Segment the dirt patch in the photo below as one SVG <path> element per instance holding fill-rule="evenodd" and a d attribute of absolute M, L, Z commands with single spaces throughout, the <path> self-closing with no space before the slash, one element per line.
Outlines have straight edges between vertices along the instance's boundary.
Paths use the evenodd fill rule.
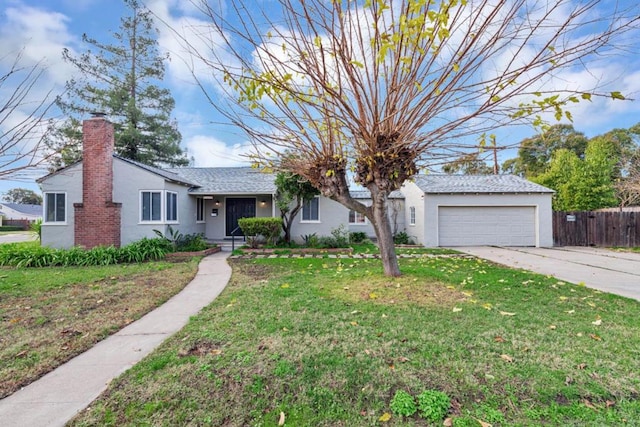
<path fill-rule="evenodd" d="M 147 313 L 180 291 L 194 276 L 197 270 L 197 263 L 183 263 L 141 274 L 116 276 L 90 283 L 72 284 L 24 296 L 0 295 L 0 399 L 5 397 L 42 376 L 73 357 L 87 350 L 96 343 Z"/>

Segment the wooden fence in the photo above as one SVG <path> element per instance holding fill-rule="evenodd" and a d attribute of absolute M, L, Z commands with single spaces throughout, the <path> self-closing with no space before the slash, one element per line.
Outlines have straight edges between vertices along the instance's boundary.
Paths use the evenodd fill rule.
<path fill-rule="evenodd" d="M 558 211 L 553 213 L 553 237 L 555 246 L 573 246 L 636 247 L 640 246 L 640 212 L 566 212 Z"/>

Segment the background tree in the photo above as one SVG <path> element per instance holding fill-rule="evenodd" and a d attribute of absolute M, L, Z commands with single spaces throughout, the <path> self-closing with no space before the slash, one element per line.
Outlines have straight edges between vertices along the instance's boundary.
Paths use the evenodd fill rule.
<path fill-rule="evenodd" d="M 387 208 L 389 194 L 441 154 L 460 154 L 460 145 L 468 138 L 494 130 L 496 126 L 521 122 L 541 123 L 543 112 L 570 117 L 564 106 L 596 95 L 624 98 L 619 92 L 605 93 L 569 87 L 559 92 L 549 89 L 548 80 L 563 68 L 585 65 L 595 53 L 611 53 L 618 36 L 637 28 L 639 18 L 634 7 L 597 11 L 598 1 L 577 4 L 568 0 L 551 2 L 470 0 L 466 1 L 379 0 L 373 1 L 281 0 L 269 3 L 269 13 L 234 1 L 222 12 L 204 1 L 197 4 L 212 24 L 210 32 L 198 27 L 199 40 L 183 38 L 184 45 L 226 83 L 229 103 L 223 104 L 218 96 L 209 92 L 208 80 L 199 82 L 211 100 L 233 123 L 245 131 L 254 143 L 256 161 L 303 176 L 322 194 L 367 217 L 375 230 L 385 275 L 400 275 Z M 353 172 L 353 180 L 370 191 L 372 203 L 368 206 L 350 196 L 348 173 Z M 274 159 L 273 154 L 288 151 L 297 155 Z M 194 47 L 202 42 L 211 48 L 205 52 Z"/>
<path fill-rule="evenodd" d="M 49 128 L 49 122 L 46 115 L 53 103 L 51 99 L 51 92 L 46 92 L 41 96 L 37 95 L 43 74 L 46 70 L 42 63 L 31 65 L 23 65 L 22 52 L 0 56 L 0 63 L 10 62 L 8 68 L 0 73 L 0 178 L 14 176 L 22 171 L 38 167 L 47 159 L 42 149 L 42 141 Z"/>
<path fill-rule="evenodd" d="M 76 56 L 66 48 L 63 52 L 64 59 L 76 67 L 78 76 L 67 82 L 66 96 L 58 98 L 57 103 L 63 113 L 71 117 L 48 139 L 48 146 L 58 153 L 54 166 L 61 166 L 79 160 L 81 143 L 80 122 L 94 112 L 106 113 L 114 124 L 116 153 L 123 157 L 156 166 L 166 165 L 175 166 L 185 165 L 190 162 L 180 147 L 181 136 L 171 115 L 175 102 L 168 89 L 159 86 L 164 76 L 164 62 L 169 56 L 159 54 L 156 30 L 150 12 L 136 0 L 124 0 L 131 14 L 121 19 L 120 31 L 113 34 L 114 44 L 106 44 L 83 34 L 83 39 L 90 47 L 85 53 Z"/>
<path fill-rule="evenodd" d="M 595 138 L 589 141 L 584 159 L 580 159 L 575 152 L 564 148 L 554 151 L 550 164 L 545 172 L 533 178 L 533 181 L 557 191 L 553 198 L 553 209 L 561 211 L 587 210 L 616 206 L 617 202 L 615 196 L 615 177 L 617 173 L 618 158 L 616 154 L 616 144 L 609 140 Z"/>
<path fill-rule="evenodd" d="M 306 202 L 307 202 L 320 193 L 319 191 L 311 185 L 309 181 L 299 175 L 288 172 L 279 172 L 276 176 L 275 182 L 276 186 L 276 205 L 281 212 L 282 226 L 284 233 L 284 240 L 287 244 L 291 242 L 291 230 L 294 219 Z"/>
<path fill-rule="evenodd" d="M 3 200 L 12 203 L 23 204 L 42 205 L 42 197 L 34 191 L 28 189 L 20 188 L 13 188 L 15 189 L 8 190 L 3 197 Z"/>
<path fill-rule="evenodd" d="M 562 149 L 566 149 L 576 154 L 578 158 L 583 159 L 588 142 L 588 138 L 581 132 L 576 131 L 572 125 L 568 124 L 557 124 L 552 126 L 541 134 L 522 140 L 519 145 L 518 154 L 516 158 L 505 161 L 502 166 L 504 172 L 515 174 L 528 178 L 533 178 L 543 173 L 550 164 L 553 154 L 557 150 Z"/>
<path fill-rule="evenodd" d="M 480 157 L 480 153 L 476 152 L 474 153 L 466 154 L 454 160 L 443 165 L 442 169 L 444 173 L 449 174 L 459 174 L 459 173 L 467 175 L 487 175 L 493 173 L 493 169 L 487 165 L 487 163 Z"/>

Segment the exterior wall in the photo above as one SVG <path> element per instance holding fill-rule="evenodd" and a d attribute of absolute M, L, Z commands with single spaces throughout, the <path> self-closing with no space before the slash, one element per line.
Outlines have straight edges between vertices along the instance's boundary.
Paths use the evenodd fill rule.
<path fill-rule="evenodd" d="M 319 236 L 326 236 L 331 235 L 331 231 L 343 225 L 348 229 L 348 209 L 339 203 L 324 197 L 319 197 L 319 221 L 313 222 L 302 222 L 302 209 L 294 219 L 291 232 L 292 241 L 303 242 L 302 236 L 315 233 Z"/>
<path fill-rule="evenodd" d="M 171 225 L 174 230 L 178 230 L 183 234 L 204 233 L 204 224 L 196 224 L 195 218 L 196 210 L 196 199 L 188 194 L 186 186 L 168 182 L 162 177 L 153 173 L 116 158 L 114 162 L 114 201 L 122 204 L 121 237 L 121 242 L 123 246 L 146 237 L 151 238 L 158 237 L 153 230 L 167 231 L 167 225 Z M 178 193 L 178 223 L 157 222 L 149 223 L 140 222 L 140 191 L 172 191 Z"/>
<path fill-rule="evenodd" d="M 435 227 L 437 237 L 437 223 L 433 224 L 428 221 L 433 221 L 432 217 L 428 219 L 425 215 L 425 194 L 415 183 L 408 181 L 403 186 L 401 190 L 405 197 L 404 206 L 405 226 L 406 232 L 416 243 L 428 246 L 425 239 L 426 229 Z M 410 224 L 410 208 L 415 206 L 415 225 Z M 436 218 L 437 221 L 437 213 Z"/>
<path fill-rule="evenodd" d="M 531 206 L 535 207 L 536 247 L 553 247 L 553 237 L 551 199 L 551 194 L 534 193 L 536 194 L 479 194 L 475 195 L 469 194 L 437 195 L 429 194 L 425 195 L 424 212 L 423 220 L 427 225 L 424 230 L 424 239 L 423 244 L 428 247 L 439 247 L 438 236 L 438 207 L 443 206 Z"/>
<path fill-rule="evenodd" d="M 42 246 L 50 246 L 56 248 L 69 248 L 74 246 L 74 238 L 75 220 L 73 204 L 82 202 L 82 169 L 81 164 L 75 164 L 66 169 L 55 174 L 40 183 L 43 194 L 49 192 L 66 193 L 66 221 L 60 224 L 43 222 L 41 242 Z"/>

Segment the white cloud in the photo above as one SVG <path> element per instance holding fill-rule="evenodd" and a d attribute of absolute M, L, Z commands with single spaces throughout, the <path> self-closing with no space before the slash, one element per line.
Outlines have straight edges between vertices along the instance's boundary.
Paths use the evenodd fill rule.
<path fill-rule="evenodd" d="M 251 145 L 247 143 L 241 144 L 228 145 L 221 141 L 213 137 L 204 135 L 196 135 L 186 139 L 182 144 L 187 148 L 189 156 L 194 158 L 196 167 L 221 167 L 248 166 L 250 163 L 247 157 L 242 157 L 248 155 L 251 151 Z"/>

